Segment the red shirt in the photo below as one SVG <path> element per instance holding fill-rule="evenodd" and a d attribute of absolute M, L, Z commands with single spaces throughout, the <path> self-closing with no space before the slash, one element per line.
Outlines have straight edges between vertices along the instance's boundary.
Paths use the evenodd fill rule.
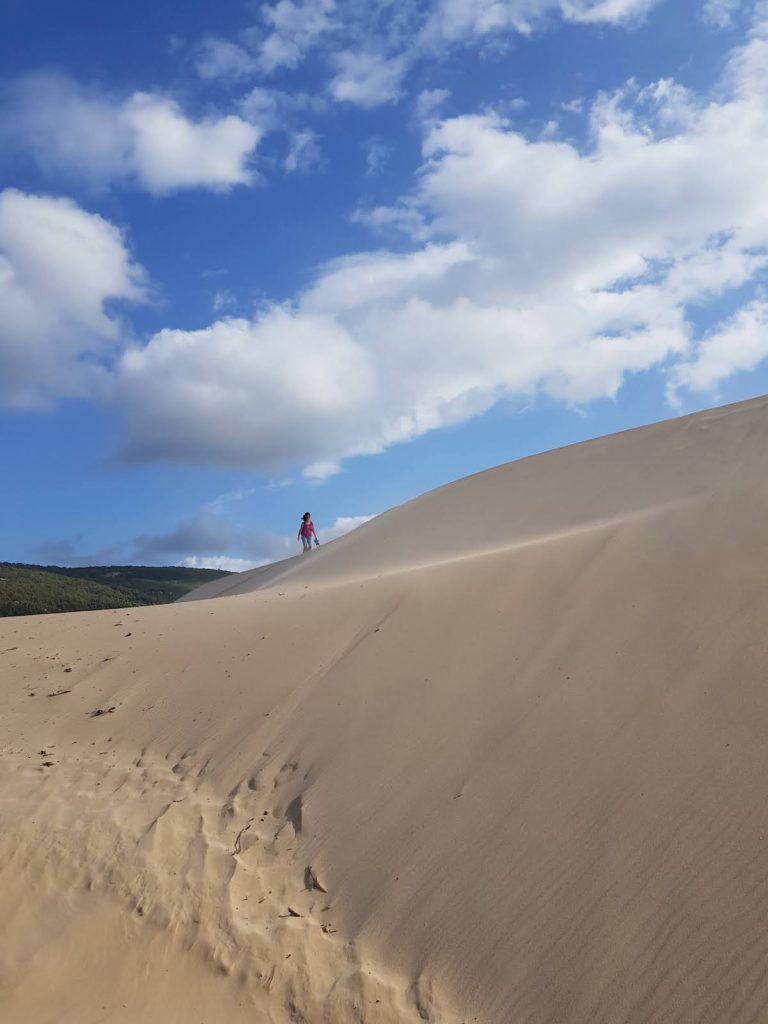
<path fill-rule="evenodd" d="M 301 527 L 301 535 L 310 539 L 314 533 L 314 526 L 312 520 L 303 521 Z"/>

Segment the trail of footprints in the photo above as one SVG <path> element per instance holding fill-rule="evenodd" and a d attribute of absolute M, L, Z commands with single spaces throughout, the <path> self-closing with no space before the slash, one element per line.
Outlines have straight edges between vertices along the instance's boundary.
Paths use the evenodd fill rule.
<path fill-rule="evenodd" d="M 344 939 L 333 918 L 333 899 L 318 868 L 301 861 L 298 840 L 304 827 L 306 774 L 295 759 L 275 767 L 268 763 L 239 783 L 222 804 L 206 784 L 205 766 L 186 754 L 171 766 L 143 751 L 130 767 L 105 768 L 100 762 L 58 760 L 55 772 L 32 767 L 20 758 L 16 770 L 23 772 L 31 824 L 14 837 L 14 855 L 26 858 L 39 871 L 59 873 L 78 889 L 106 888 L 146 927 L 172 930 L 174 943 L 230 978 L 272 1022 L 349 1020 L 351 1009 L 361 1024 L 407 1024 L 424 1020 L 450 1024 L 424 992 L 430 987 L 421 979 L 409 982 L 383 976 L 362 959 L 355 944 Z M 74 823 L 65 809 L 76 797 L 82 810 Z"/>

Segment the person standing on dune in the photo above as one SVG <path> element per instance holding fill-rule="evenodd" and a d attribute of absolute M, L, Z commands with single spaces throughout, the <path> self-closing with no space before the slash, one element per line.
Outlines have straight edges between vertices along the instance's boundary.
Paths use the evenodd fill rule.
<path fill-rule="evenodd" d="M 303 546 L 303 553 L 311 549 L 313 537 L 316 548 L 320 544 L 319 540 L 316 533 L 314 525 L 311 519 L 311 514 L 308 512 L 303 515 L 300 525 L 297 539 L 301 541 Z"/>

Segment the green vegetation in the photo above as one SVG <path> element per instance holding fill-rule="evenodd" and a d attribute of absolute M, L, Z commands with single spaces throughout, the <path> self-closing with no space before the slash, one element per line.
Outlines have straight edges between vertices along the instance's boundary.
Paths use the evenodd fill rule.
<path fill-rule="evenodd" d="M 170 603 L 204 583 L 228 574 L 224 571 L 175 567 L 103 566 L 76 568 L 0 563 L 0 616 L 42 614 L 46 613 L 115 608 Z"/>

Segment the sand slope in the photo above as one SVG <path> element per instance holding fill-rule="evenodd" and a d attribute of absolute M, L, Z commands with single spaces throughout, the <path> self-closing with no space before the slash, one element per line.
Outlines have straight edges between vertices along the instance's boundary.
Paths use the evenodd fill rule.
<path fill-rule="evenodd" d="M 768 400 L 761 399 L 554 452 L 469 478 L 392 511 L 318 552 L 209 586 L 194 596 L 231 595 L 161 607 L 0 622 L 0 921 L 0 1016 L 7 1022 L 369 1022 L 592 1024 L 768 1020 L 768 743 L 768 587 Z"/>

